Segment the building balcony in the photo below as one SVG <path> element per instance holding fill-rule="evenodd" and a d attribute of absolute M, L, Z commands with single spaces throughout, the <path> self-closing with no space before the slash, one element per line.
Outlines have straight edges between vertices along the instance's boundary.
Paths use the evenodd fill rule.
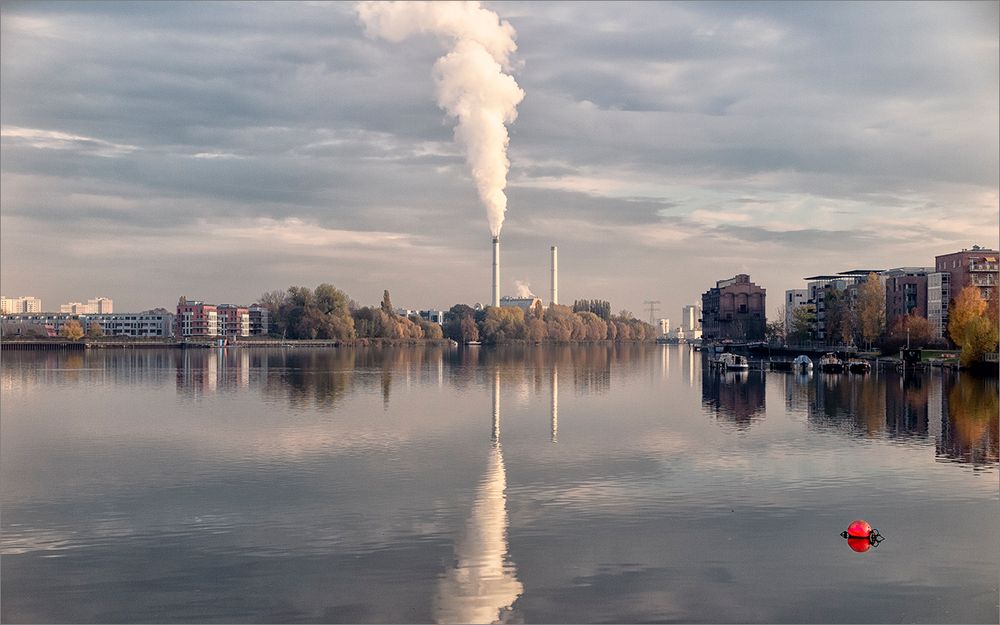
<path fill-rule="evenodd" d="M 988 272 L 997 273 L 1000 269 L 1000 264 L 994 263 L 970 263 L 969 268 L 969 272 Z"/>
<path fill-rule="evenodd" d="M 971 278 L 971 283 L 976 286 L 991 286 L 996 285 L 997 281 L 995 276 L 991 274 L 981 275 L 977 275 L 975 274 L 970 276 Z"/>

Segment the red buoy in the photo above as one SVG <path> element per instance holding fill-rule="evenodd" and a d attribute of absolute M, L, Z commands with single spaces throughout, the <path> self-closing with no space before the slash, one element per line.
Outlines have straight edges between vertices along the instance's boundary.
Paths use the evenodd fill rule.
<path fill-rule="evenodd" d="M 870 537 L 872 533 L 872 528 L 869 523 L 863 520 L 855 520 L 848 526 L 847 533 L 848 537 L 853 538 L 864 538 L 866 539 Z"/>
<path fill-rule="evenodd" d="M 861 553 L 868 551 L 873 544 L 869 538 L 863 538 L 849 537 L 847 540 L 849 546 L 853 551 Z"/>

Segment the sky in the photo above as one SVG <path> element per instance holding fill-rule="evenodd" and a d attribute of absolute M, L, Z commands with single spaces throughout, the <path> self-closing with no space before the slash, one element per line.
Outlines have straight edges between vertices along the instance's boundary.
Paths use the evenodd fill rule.
<path fill-rule="evenodd" d="M 1000 3 L 740 3 L 484 2 L 517 32 L 509 71 L 525 94 L 509 129 L 507 207 L 501 238 L 501 293 L 514 295 L 518 280 L 549 301 L 549 246 L 559 246 L 559 302 L 599 298 L 648 318 L 644 301 L 659 300 L 657 317 L 675 317 L 716 282 L 742 272 L 767 290 L 770 315 L 788 288 L 804 288 L 803 277 L 852 269 L 932 265 L 936 254 L 1000 243 L 1000 46 Z M 396 307 L 445 309 L 456 303 L 489 303 L 491 288 L 490 227 L 462 149 L 453 136 L 455 120 L 437 105 L 432 68 L 453 44 L 428 34 L 397 41 L 368 37 L 352 3 L 3 2 L 0 11 L 0 283 L 4 296 L 41 296 L 45 309 L 98 296 L 113 297 L 116 312 L 173 306 L 180 296 L 216 303 L 252 303 L 266 291 L 331 282 L 361 304 L 377 304 L 387 288 Z"/>

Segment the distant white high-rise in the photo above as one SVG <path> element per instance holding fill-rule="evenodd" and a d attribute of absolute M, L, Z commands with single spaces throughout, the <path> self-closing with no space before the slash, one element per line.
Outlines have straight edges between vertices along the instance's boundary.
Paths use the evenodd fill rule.
<path fill-rule="evenodd" d="M 658 320 L 660 334 L 663 336 L 669 335 L 671 327 L 670 323 L 670 319 L 666 318 L 662 318 Z"/>
<path fill-rule="evenodd" d="M 40 299 L 32 296 L 25 296 L 10 298 L 4 296 L 0 296 L 0 314 L 37 313 L 42 312 L 42 304 Z"/>
<path fill-rule="evenodd" d="M 697 330 L 701 330 L 700 319 L 700 307 L 696 305 L 685 305 L 682 309 L 681 329 L 688 333 L 688 332 L 692 333 Z"/>
<path fill-rule="evenodd" d="M 113 300 L 105 297 L 90 298 L 86 304 L 79 302 L 71 302 L 66 304 L 60 305 L 59 313 L 82 314 L 109 314 L 113 313 Z"/>

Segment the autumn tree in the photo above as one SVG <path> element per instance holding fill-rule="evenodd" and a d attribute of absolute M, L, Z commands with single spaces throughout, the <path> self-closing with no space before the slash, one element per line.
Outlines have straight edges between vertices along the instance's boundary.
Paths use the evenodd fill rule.
<path fill-rule="evenodd" d="M 998 341 L 998 329 L 997 324 L 993 322 L 985 315 L 972 317 L 964 326 L 962 349 L 960 357 L 961 363 L 965 366 L 983 362 L 987 353 L 997 351 Z"/>
<path fill-rule="evenodd" d="M 868 274 L 867 279 L 859 286 L 856 309 L 858 328 L 861 338 L 869 349 L 872 343 L 885 331 L 885 288 L 877 274 L 873 272 Z"/>
<path fill-rule="evenodd" d="M 984 316 L 988 307 L 986 302 L 982 299 L 978 288 L 974 286 L 966 286 L 954 299 L 949 309 L 948 333 L 953 343 L 960 347 L 964 344 L 966 326 L 972 319 Z"/>
<path fill-rule="evenodd" d="M 71 319 L 62 325 L 59 334 L 63 337 L 74 341 L 78 340 L 84 336 L 84 331 L 79 321 L 75 319 Z"/>
<path fill-rule="evenodd" d="M 386 313 L 391 315 L 395 314 L 392 305 L 389 293 L 390 292 L 386 289 L 383 294 L 383 298 L 381 304 L 381 310 Z"/>
<path fill-rule="evenodd" d="M 95 321 L 93 321 L 88 324 L 87 333 L 88 338 L 97 338 L 105 336 L 105 334 L 100 324 Z"/>
<path fill-rule="evenodd" d="M 480 337 L 477 325 L 472 314 L 470 312 L 461 318 L 460 325 L 460 337 L 463 342 L 478 341 Z"/>
<path fill-rule="evenodd" d="M 934 335 L 933 328 L 929 320 L 921 316 L 914 310 L 910 314 L 897 317 L 894 321 L 886 339 L 882 345 L 882 353 L 891 353 L 895 352 L 908 343 L 911 347 L 918 348 L 927 346 L 934 341 Z"/>

